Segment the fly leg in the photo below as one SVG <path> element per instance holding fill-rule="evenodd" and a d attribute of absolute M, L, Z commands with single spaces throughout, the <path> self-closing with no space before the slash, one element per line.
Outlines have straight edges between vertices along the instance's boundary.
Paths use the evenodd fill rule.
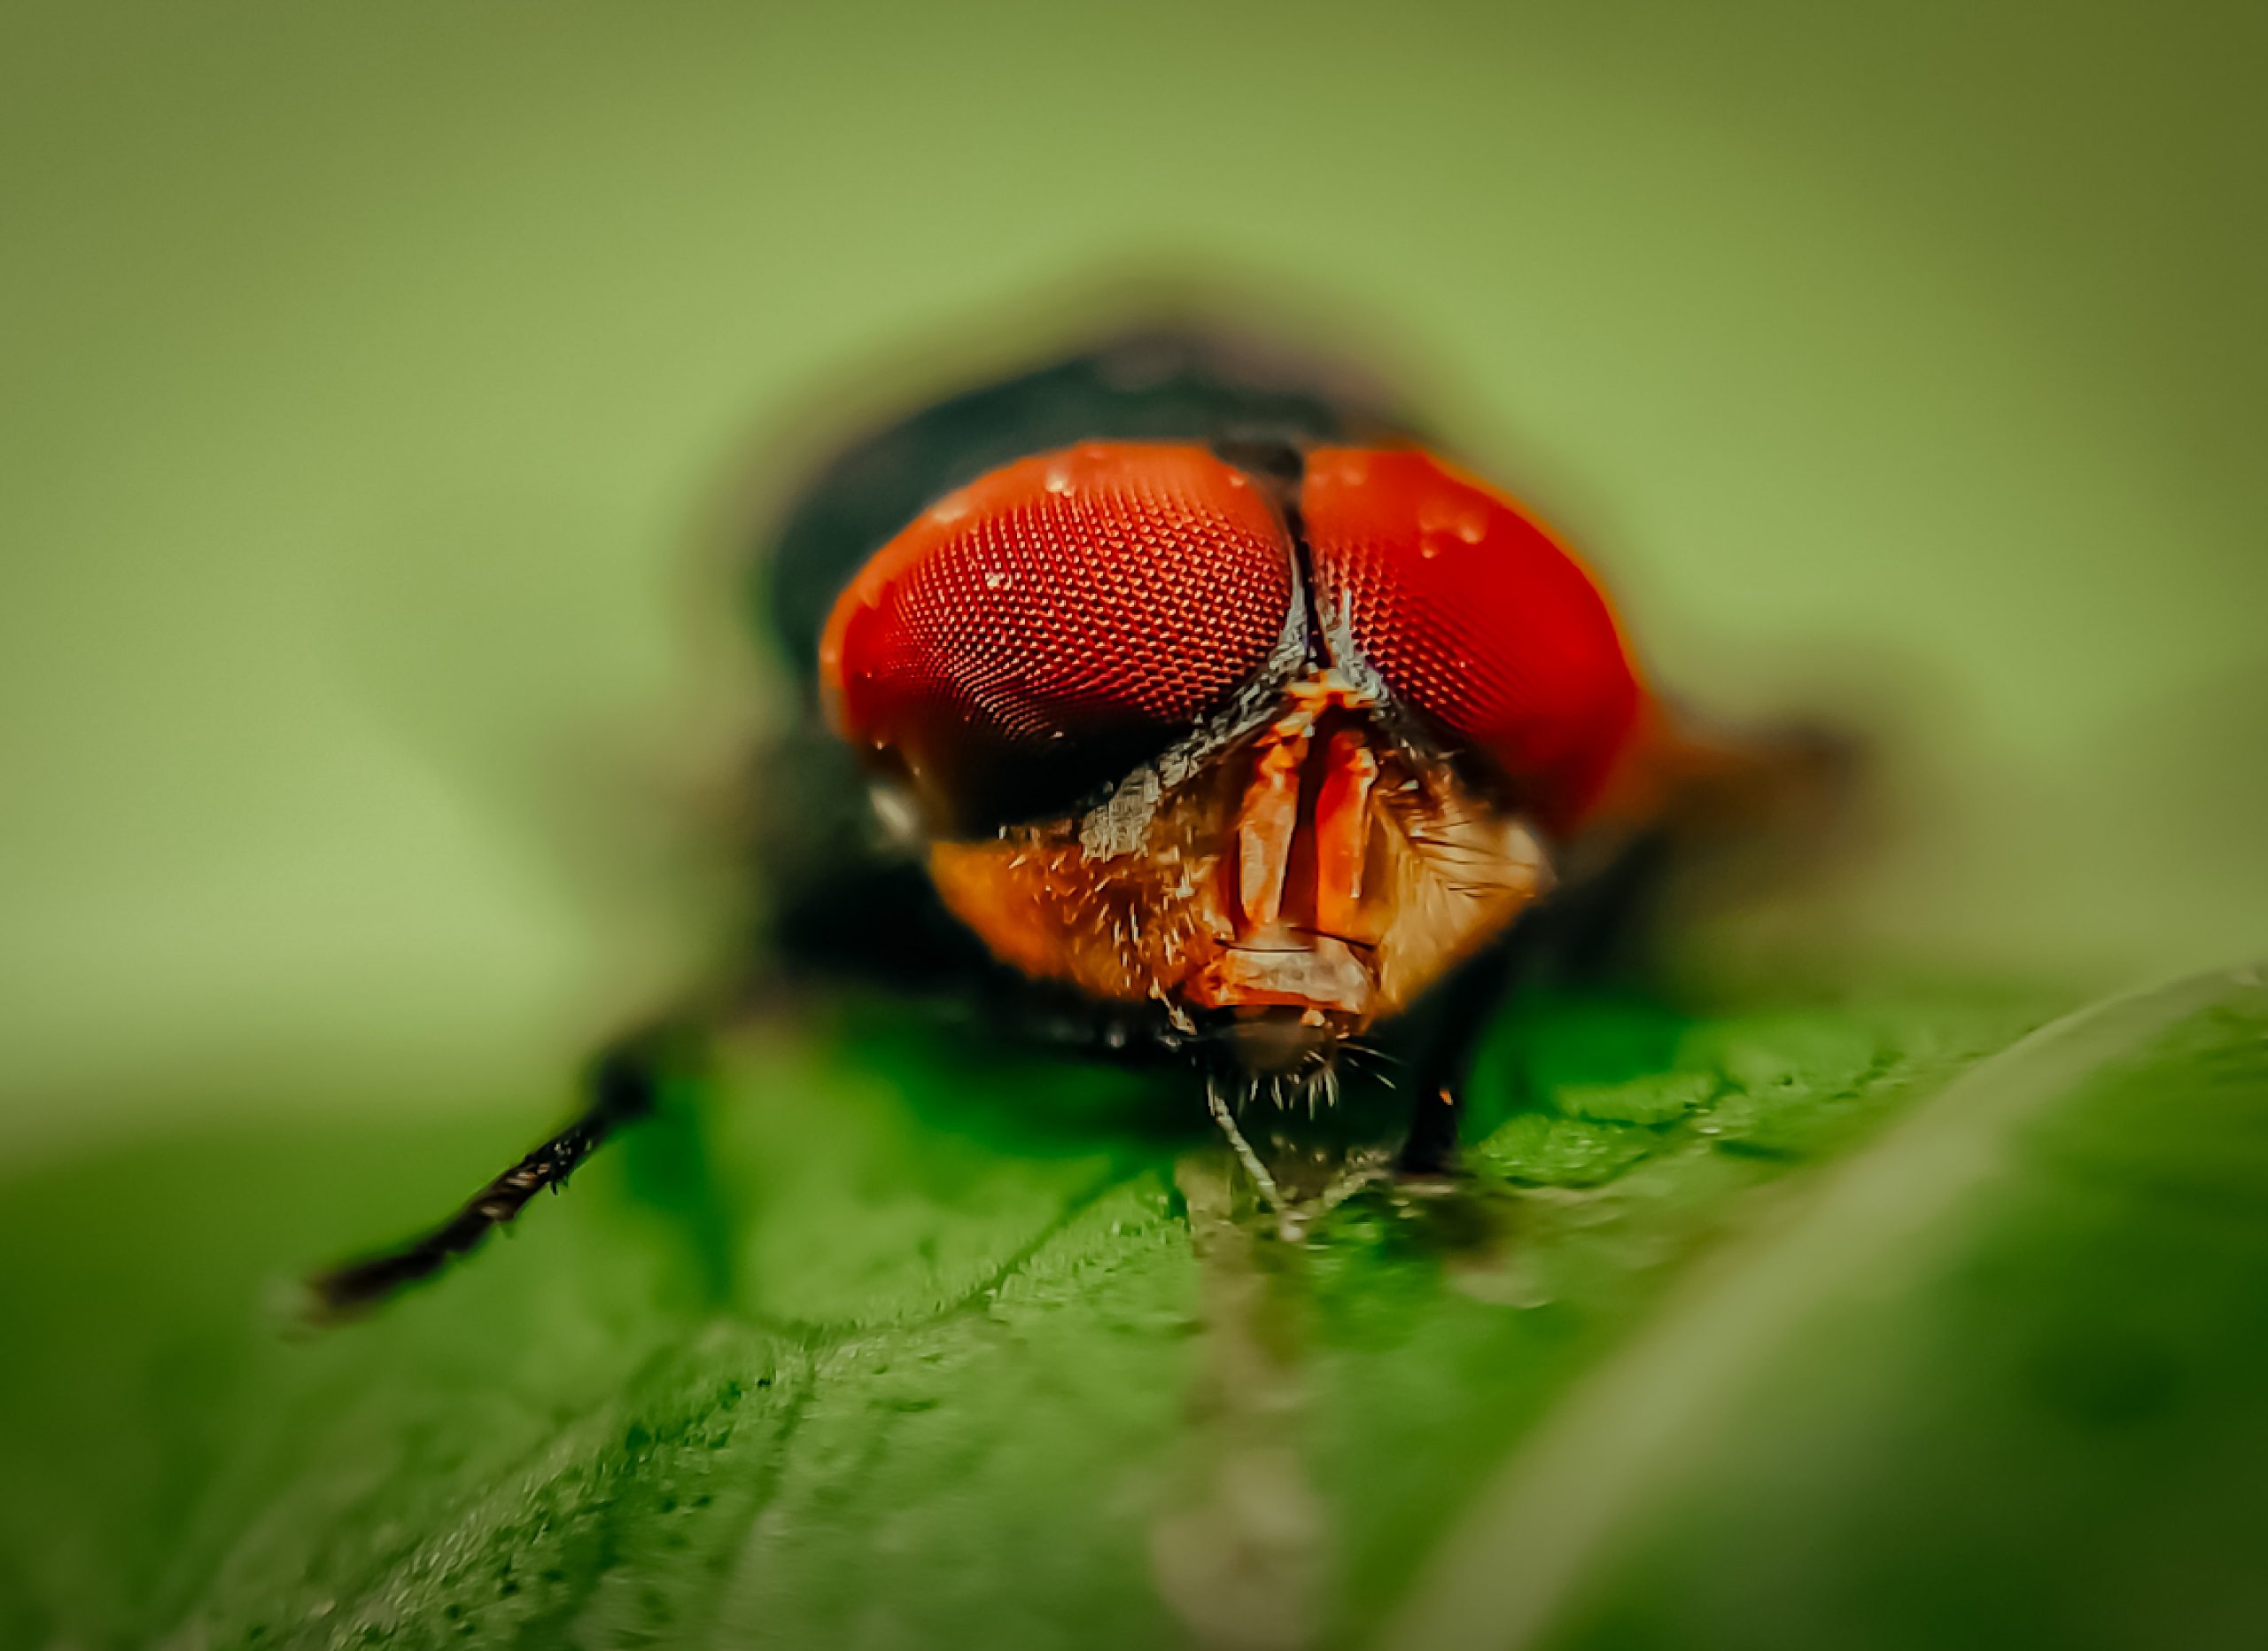
<path fill-rule="evenodd" d="M 1651 948 L 1651 926 L 1673 845 L 1664 834 L 1650 833 L 1629 841 L 1611 863 L 1524 915 L 1508 935 L 1455 973 L 1439 991 L 1439 1008 L 1416 1055 L 1413 1112 L 1400 1164 L 1404 1174 L 1432 1175 L 1454 1172 L 1466 1091 L 1480 1043 L 1506 999 L 1519 989 L 1550 983 L 1601 982 L 1644 974 Z"/>
<path fill-rule="evenodd" d="M 1469 962 L 1447 983 L 1436 1031 L 1419 1053 L 1415 1067 L 1409 1130 L 1402 1149 L 1399 1170 L 1408 1175 L 1439 1175 L 1455 1168 L 1466 1087 L 1480 1041 L 1513 982 L 1518 949 L 1514 944 L 1502 942 Z"/>
<path fill-rule="evenodd" d="M 1264 1201 L 1279 1213 L 1287 1207 L 1272 1175 L 1240 1129 L 1218 1079 L 1208 1073 L 1205 1081 L 1207 1101 L 1211 1115 Z"/>
<path fill-rule="evenodd" d="M 555 1192 L 582 1162 L 616 1133 L 653 1114 L 661 1086 L 682 1063 L 683 1037 L 679 1028 L 670 1027 L 628 1037 L 601 1054 L 587 1069 L 586 1108 L 575 1119 L 492 1180 L 443 1222 L 400 1245 L 316 1273 L 307 1283 L 310 1315 L 318 1322 L 338 1322 L 361 1315 L 408 1286 L 426 1280 L 475 1248 L 493 1230 L 514 1220 L 537 1193 L 548 1188 Z"/>

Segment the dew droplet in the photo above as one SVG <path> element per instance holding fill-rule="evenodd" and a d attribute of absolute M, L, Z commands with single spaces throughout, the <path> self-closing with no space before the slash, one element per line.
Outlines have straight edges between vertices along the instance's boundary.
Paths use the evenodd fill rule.
<path fill-rule="evenodd" d="M 1047 492 L 1060 495 L 1068 495 L 1073 490 L 1073 481 L 1068 469 L 1062 465 L 1051 465 L 1044 476 L 1044 487 Z"/>

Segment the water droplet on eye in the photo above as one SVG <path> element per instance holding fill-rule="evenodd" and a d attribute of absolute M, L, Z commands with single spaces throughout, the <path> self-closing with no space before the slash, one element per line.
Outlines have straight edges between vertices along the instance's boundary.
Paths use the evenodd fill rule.
<path fill-rule="evenodd" d="M 1478 544 L 1485 538 L 1487 530 L 1486 518 L 1477 510 L 1461 513 L 1456 523 L 1456 531 L 1459 538 L 1468 544 Z"/>
<path fill-rule="evenodd" d="M 970 507 L 965 496 L 956 494 L 938 502 L 928 512 L 930 521 L 939 525 L 949 525 L 961 519 L 969 514 Z"/>
<path fill-rule="evenodd" d="M 1435 540 L 1429 537 L 1420 540 L 1419 553 L 1422 559 L 1430 560 L 1436 558 L 1441 551 L 1441 547 Z"/>
<path fill-rule="evenodd" d="M 1243 472 L 1236 471 L 1231 471 L 1226 479 L 1226 485 L 1233 488 L 1240 489 L 1248 486 L 1248 479 Z"/>
<path fill-rule="evenodd" d="M 1059 464 L 1048 468 L 1044 478 L 1044 487 L 1048 493 L 1058 495 L 1068 495 L 1073 489 L 1073 481 L 1068 468 Z"/>

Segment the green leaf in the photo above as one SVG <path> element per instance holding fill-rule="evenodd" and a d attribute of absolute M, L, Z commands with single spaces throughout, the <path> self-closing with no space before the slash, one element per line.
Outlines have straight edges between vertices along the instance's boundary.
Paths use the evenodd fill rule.
<path fill-rule="evenodd" d="M 542 1110 L 485 1106 L 455 1120 L 217 1126 L 23 1175 L 0 1193 L 10 1359 L 0 1364 L 0 1641 L 29 1645 L 1242 1644 L 1561 1638 L 1581 1644 L 1889 1643 L 1983 1637 L 2024 1612 L 2070 1629 L 2246 1607 L 2268 1406 L 2268 1134 L 2259 992 L 2224 979 L 1997 1051 L 2043 1015 L 2038 1001 L 1973 992 L 1679 1010 L 1638 999 L 1530 998 L 1494 1030 L 1480 1076 L 1471 1183 L 1357 1196 L 1296 1247 L 1254 1222 L 1189 1096 L 1160 1074 L 1068 1070 L 853 1014 L 841 1025 L 741 1039 L 712 1093 L 684 1100 L 468 1266 L 364 1325 L 311 1338 L 281 1335 L 262 1291 L 304 1264 L 410 1227 L 511 1156 Z"/>
<path fill-rule="evenodd" d="M 2250 972 L 2203 978 L 2076 1015 L 1988 1061 L 1798 1195 L 1800 1203 L 1695 1267 L 1506 1459 L 1424 1569 L 1385 1641 L 1394 1646 L 2117 1646 L 2254 1644 L 2268 1615 L 2268 1581 L 2253 1552 L 2268 1515 L 2268 993 Z"/>

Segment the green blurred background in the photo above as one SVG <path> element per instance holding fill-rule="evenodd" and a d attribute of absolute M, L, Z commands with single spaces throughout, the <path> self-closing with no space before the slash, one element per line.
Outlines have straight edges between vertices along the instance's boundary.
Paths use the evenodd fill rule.
<path fill-rule="evenodd" d="M 713 899 L 688 829 L 774 690 L 715 646 L 735 593 L 718 549 L 742 493 L 850 409 L 944 383 L 1129 272 L 1222 286 L 1413 378 L 1472 452 L 1562 522 L 1610 575 L 1658 677 L 1712 709 L 1834 714 L 1883 732 L 1885 806 L 1862 864 L 1784 928 L 1805 946 L 2107 983 L 2252 954 L 2268 930 L 2268 692 L 2261 158 L 2268 150 L 2262 10 L 2226 5 L 1210 5 L 45 4 L 10 0 L 0 23 L 0 1155 L 46 1154 L 179 1108 L 429 1106 L 550 1082 L 594 1024 L 689 970 Z"/>

